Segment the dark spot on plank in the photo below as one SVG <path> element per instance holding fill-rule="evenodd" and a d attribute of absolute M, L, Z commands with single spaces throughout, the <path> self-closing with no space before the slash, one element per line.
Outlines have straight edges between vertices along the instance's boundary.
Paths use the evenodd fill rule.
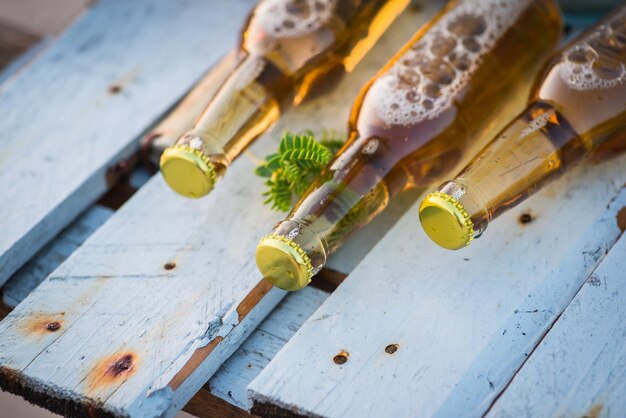
<path fill-rule="evenodd" d="M 39 336 L 56 332 L 62 328 L 64 312 L 56 314 L 36 314 L 23 318 L 20 323 L 20 329 L 26 334 L 30 336 Z"/>
<path fill-rule="evenodd" d="M 527 212 L 520 215 L 519 219 L 519 223 L 523 225 L 527 224 L 533 221 L 534 218 L 533 217 L 530 213 Z"/>
<path fill-rule="evenodd" d="M 409 11 L 415 13 L 417 13 L 422 12 L 422 11 L 424 7 L 421 0 L 412 0 L 409 5 L 408 10 Z"/>
<path fill-rule="evenodd" d="M 626 231 L 626 207 L 623 207 L 617 214 L 617 224 L 619 228 L 622 233 Z"/>
<path fill-rule="evenodd" d="M 162 267 L 166 270 L 172 270 L 176 267 L 176 263 L 174 262 L 168 262 Z"/>
<path fill-rule="evenodd" d="M 104 386 L 112 384 L 121 384 L 131 375 L 137 370 L 138 357 L 135 353 L 128 351 L 124 351 L 107 357 L 97 363 L 88 376 L 88 385 L 91 390 Z"/>
<path fill-rule="evenodd" d="M 60 329 L 61 328 L 61 324 L 57 321 L 53 321 L 46 324 L 46 329 L 50 332 L 54 332 Z"/>
<path fill-rule="evenodd" d="M 133 364 L 133 356 L 130 354 L 125 354 L 114 361 L 113 363 L 108 366 L 106 373 L 116 377 L 123 373 L 128 371 L 132 368 Z"/>
<path fill-rule="evenodd" d="M 345 351 L 341 351 L 333 357 L 333 362 L 336 364 L 340 365 L 344 364 L 348 361 L 349 353 Z"/>
<path fill-rule="evenodd" d="M 398 350 L 399 346 L 399 344 L 394 344 L 396 343 L 388 345 L 385 349 L 385 352 L 389 354 L 393 354 Z"/>
<path fill-rule="evenodd" d="M 118 84 L 112 84 L 108 89 L 109 93 L 113 95 L 120 93 L 122 90 L 122 86 Z"/>
<path fill-rule="evenodd" d="M 594 274 L 593 274 L 588 278 L 587 282 L 591 285 L 595 287 L 597 287 L 601 286 L 601 280 Z"/>

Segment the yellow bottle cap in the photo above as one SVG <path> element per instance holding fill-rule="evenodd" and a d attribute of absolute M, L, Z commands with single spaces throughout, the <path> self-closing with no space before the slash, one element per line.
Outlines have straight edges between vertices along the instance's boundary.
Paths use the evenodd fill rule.
<path fill-rule="evenodd" d="M 473 225 L 470 216 L 463 206 L 455 199 L 451 196 L 440 192 L 435 192 L 426 196 L 421 205 L 419 211 L 420 221 L 427 235 L 436 243 L 444 248 L 454 250 L 462 248 L 470 244 L 473 238 L 474 232 Z"/>
<path fill-rule="evenodd" d="M 176 192 L 186 197 L 195 198 L 201 197 L 209 193 L 213 188 L 216 181 L 216 172 L 213 163 L 200 150 L 184 145 L 175 145 L 166 149 L 163 153 L 160 160 L 160 167 L 164 178 L 168 185 Z"/>
<path fill-rule="evenodd" d="M 269 235 L 261 240 L 256 250 L 256 261 L 258 268 L 265 278 L 275 286 L 285 290 L 292 291 L 299 290 L 307 286 L 311 280 L 313 269 L 311 262 L 307 254 L 300 246 L 290 239 L 284 236 Z"/>

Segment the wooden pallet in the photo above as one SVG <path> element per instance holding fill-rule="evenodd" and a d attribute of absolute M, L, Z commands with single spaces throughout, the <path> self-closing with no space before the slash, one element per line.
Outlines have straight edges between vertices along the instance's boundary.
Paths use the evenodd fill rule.
<path fill-rule="evenodd" d="M 275 149 L 280 132 L 317 126 L 342 131 L 356 91 L 441 4 L 425 3 L 406 12 L 355 72 L 343 78 L 333 92 L 302 104 L 237 160 L 210 197 L 192 202 L 172 194 L 159 175 L 136 174 L 124 184 L 119 173 L 106 179 L 108 168 L 134 165 L 141 136 L 157 132 L 173 138 L 189 124 L 221 77 L 209 75 L 180 105 L 186 114 L 159 120 L 233 44 L 236 33 L 253 1 L 222 2 L 202 0 L 101 0 L 32 65 L 0 85 L 0 125 L 0 187 L 8 204 L 0 204 L 0 273 L 6 317 L 0 324 L 0 387 L 56 412 L 74 416 L 172 416 L 182 408 L 198 417 L 307 416 L 343 417 L 450 416 L 573 416 L 620 417 L 626 409 L 624 333 L 625 258 L 626 198 L 625 156 L 579 168 L 501 219 L 467 250 L 451 253 L 436 248 L 423 236 L 416 214 L 416 194 L 407 193 L 335 255 L 314 286 L 288 296 L 261 281 L 252 258 L 257 241 L 282 216 L 268 211 L 260 195 L 262 180 L 252 173 L 260 158 Z M 532 223 L 519 223 L 520 215 L 531 215 Z"/>

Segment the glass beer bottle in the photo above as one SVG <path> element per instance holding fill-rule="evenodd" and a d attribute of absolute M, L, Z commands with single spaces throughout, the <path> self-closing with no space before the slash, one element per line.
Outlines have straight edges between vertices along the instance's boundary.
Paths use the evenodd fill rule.
<path fill-rule="evenodd" d="M 381 212 L 391 198 L 409 187 L 422 188 L 449 173 L 460 164 L 473 139 L 489 133 L 494 134 L 503 127 L 502 116 L 510 118 L 523 107 L 534 73 L 556 44 L 561 30 L 560 12 L 554 1 L 536 0 L 509 1 L 497 0 L 460 0 L 450 2 L 443 11 L 413 37 L 362 90 L 357 98 L 350 117 L 348 141 L 287 217 L 275 227 L 272 233 L 261 240 L 256 253 L 257 264 L 264 277 L 278 287 L 288 290 L 297 290 L 307 285 L 311 278 L 349 235 Z M 503 106 L 502 97 L 514 90 L 520 90 L 520 98 L 514 106 Z"/>
<path fill-rule="evenodd" d="M 186 197 L 198 198 L 210 192 L 218 178 L 223 176 L 230 163 L 250 142 L 269 128 L 289 104 L 298 104 L 315 84 L 330 72 L 339 68 L 350 71 L 373 45 L 397 16 L 408 4 L 410 0 L 261 0 L 249 17 L 247 26 L 243 32 L 239 54 L 240 62 L 212 99 L 191 130 L 182 135 L 175 144 L 163 153 L 160 164 L 164 179 L 173 190 Z"/>
<path fill-rule="evenodd" d="M 420 219 L 426 233 L 440 246 L 450 249 L 459 249 L 469 244 L 471 240 L 483 234 L 489 222 L 522 201 L 580 161 L 589 156 L 602 144 L 609 140 L 626 141 L 626 4 L 604 20 L 577 39 L 551 60 L 539 78 L 526 110 L 508 124 L 453 180 L 445 182 L 436 192 L 427 196 L 420 206 Z"/>

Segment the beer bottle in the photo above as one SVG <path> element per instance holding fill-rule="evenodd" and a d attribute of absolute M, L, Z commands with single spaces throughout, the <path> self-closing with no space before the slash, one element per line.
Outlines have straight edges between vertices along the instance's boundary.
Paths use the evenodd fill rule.
<path fill-rule="evenodd" d="M 212 99 L 192 129 L 181 136 L 176 143 L 162 154 L 160 165 L 165 180 L 173 190 L 184 196 L 198 198 L 210 192 L 218 178 L 223 176 L 230 163 L 250 142 L 269 128 L 289 104 L 298 104 L 315 84 L 330 72 L 338 68 L 349 71 L 355 66 L 407 4 L 410 0 L 262 0 L 252 12 L 241 37 L 239 56 L 240 62 Z"/>
<path fill-rule="evenodd" d="M 551 60 L 539 78 L 526 109 L 509 123 L 454 179 L 446 182 L 434 193 L 427 196 L 420 206 L 420 220 L 427 234 L 440 246 L 450 249 L 462 248 L 481 235 L 493 219 L 519 203 L 583 159 L 589 156 L 604 142 L 613 138 L 622 141 L 626 138 L 626 4 L 611 15 L 577 39 Z"/>
<path fill-rule="evenodd" d="M 382 211 L 390 199 L 409 187 L 421 188 L 451 172 L 460 162 L 473 140 L 487 134 L 493 135 L 504 126 L 503 117 L 511 117 L 523 107 L 534 73 L 556 44 L 561 28 L 559 9 L 553 1 L 537 0 L 506 1 L 498 0 L 461 0 L 450 2 L 441 13 L 415 35 L 362 90 L 357 98 L 350 118 L 348 141 L 290 213 L 257 247 L 256 262 L 264 277 L 280 288 L 294 290 L 304 287 L 347 237 Z M 520 90 L 519 100 L 501 104 L 512 90 Z"/>

